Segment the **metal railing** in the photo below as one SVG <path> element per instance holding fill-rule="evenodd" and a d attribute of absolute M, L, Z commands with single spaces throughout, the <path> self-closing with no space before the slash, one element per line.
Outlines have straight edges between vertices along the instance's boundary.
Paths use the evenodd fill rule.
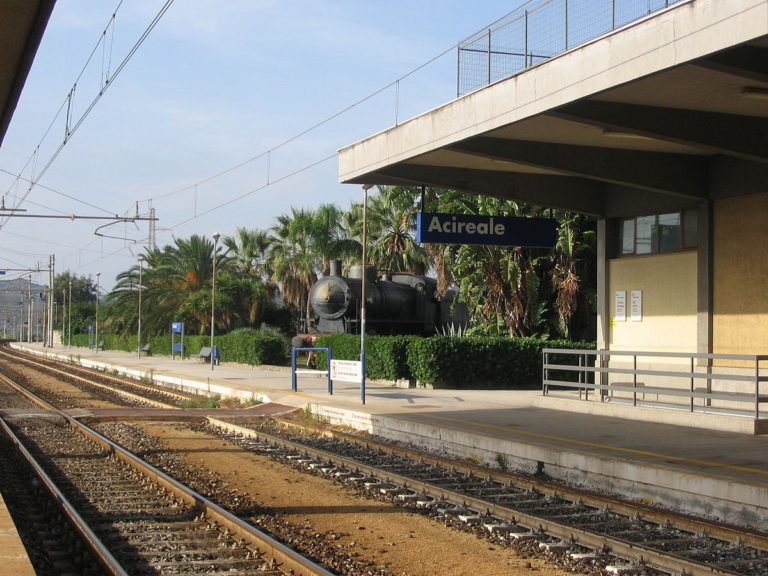
<path fill-rule="evenodd" d="M 543 0 L 536 3 L 529 2 L 496 22 L 487 30 L 479 32 L 458 45 L 457 95 L 461 96 L 497 81 L 511 76 L 564 52 L 671 6 L 688 0 Z"/>
<path fill-rule="evenodd" d="M 768 381 L 765 367 L 761 375 L 761 364 L 768 361 L 768 355 L 719 354 L 635 351 L 547 349 L 543 349 L 542 390 L 544 395 L 561 396 L 589 400 L 591 391 L 602 401 L 630 403 L 634 406 L 651 406 L 683 410 L 738 415 L 753 415 L 756 420 L 767 416 L 761 404 L 768 403 L 768 390 L 761 391 L 761 383 Z"/>

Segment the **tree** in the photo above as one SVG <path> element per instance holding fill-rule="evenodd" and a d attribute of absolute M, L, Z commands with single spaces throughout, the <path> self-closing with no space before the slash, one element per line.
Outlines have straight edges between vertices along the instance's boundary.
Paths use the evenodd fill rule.
<path fill-rule="evenodd" d="M 515 336 L 552 335 L 589 337 L 594 331 L 594 306 L 590 304 L 590 290 L 595 287 L 594 270 L 594 250 L 590 248 L 592 236 L 589 230 L 590 219 L 572 213 L 547 211 L 559 221 L 557 246 L 550 250 L 533 248 L 455 245 L 432 245 L 427 247 L 440 287 L 446 287 L 455 278 L 460 290 L 460 299 L 468 305 L 476 331 Z M 454 191 L 432 191 L 426 195 L 431 211 L 463 214 L 541 217 L 546 210 L 510 201 L 483 196 L 475 196 Z M 584 315 L 575 315 L 579 309 Z"/>
<path fill-rule="evenodd" d="M 343 225 L 345 213 L 333 204 L 322 204 L 313 214 L 311 236 L 312 236 L 311 249 L 315 254 L 320 263 L 320 273 L 327 276 L 330 272 L 330 260 L 349 260 L 361 252 L 361 244 L 351 236 Z"/>
<path fill-rule="evenodd" d="M 370 199 L 368 213 L 370 248 L 370 260 L 378 270 L 394 272 L 407 272 L 417 274 L 425 274 L 429 268 L 430 260 L 427 251 L 416 242 L 415 235 L 416 214 L 418 213 L 415 203 L 419 190 L 415 188 L 395 187 L 379 187 L 379 193 Z"/>
<path fill-rule="evenodd" d="M 211 284 L 213 272 L 214 245 L 210 239 L 194 235 L 187 239 L 174 239 L 174 245 L 165 246 L 162 250 L 150 249 L 144 254 L 145 262 L 141 275 L 142 291 L 142 328 L 149 334 L 159 334 L 168 331 L 172 322 L 183 321 L 188 332 L 203 334 L 210 330 L 211 312 Z M 233 302 L 243 303 L 242 293 L 258 294 L 259 290 L 255 286 L 261 283 L 257 278 L 248 277 L 242 278 L 238 287 L 233 289 L 237 282 L 227 282 L 227 276 L 235 266 L 234 260 L 220 253 L 222 247 L 217 247 L 216 260 L 217 286 L 217 309 L 216 320 L 224 326 L 232 326 L 237 318 L 253 318 L 254 305 L 249 302 L 247 312 L 237 307 Z M 118 333 L 131 333 L 136 330 L 138 317 L 139 264 L 118 275 L 115 288 L 108 297 L 105 313 L 109 328 Z"/>
<path fill-rule="evenodd" d="M 95 319 L 96 285 L 92 278 L 83 276 L 77 276 L 68 271 L 54 276 L 54 300 L 67 303 L 66 317 L 66 328 L 62 322 L 64 318 L 64 306 L 55 323 L 56 329 L 69 331 L 70 323 L 73 335 L 86 332 L 87 325 L 94 323 Z M 70 282 L 71 284 L 71 303 L 70 300 Z"/>
<path fill-rule="evenodd" d="M 221 241 L 226 249 L 226 255 L 233 260 L 232 264 L 234 268 L 240 272 L 263 278 L 265 271 L 265 259 L 271 240 L 268 232 L 257 229 L 249 230 L 243 227 L 238 227 L 234 236 L 224 236 Z"/>
<path fill-rule="evenodd" d="M 567 212 L 562 212 L 557 215 L 559 222 L 557 246 L 553 252 L 551 274 L 550 272 L 555 297 L 554 308 L 557 314 L 559 331 L 565 338 L 594 339 L 595 331 L 596 276 L 595 272 L 596 254 L 596 232 L 591 226 L 591 222 L 584 216 Z"/>
<path fill-rule="evenodd" d="M 314 211 L 292 208 L 290 214 L 284 214 L 278 217 L 276 225 L 272 227 L 272 238 L 267 257 L 267 265 L 271 275 L 271 280 L 280 285 L 284 302 L 298 312 L 299 318 L 305 318 L 308 325 L 310 318 L 308 300 L 311 287 L 317 278 L 317 270 L 321 267 L 313 234 L 317 230 Z"/>

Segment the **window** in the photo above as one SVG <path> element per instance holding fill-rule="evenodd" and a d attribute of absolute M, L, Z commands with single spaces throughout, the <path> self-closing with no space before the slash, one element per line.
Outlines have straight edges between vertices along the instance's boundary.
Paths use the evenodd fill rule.
<path fill-rule="evenodd" d="M 656 251 L 657 245 L 655 241 L 656 223 L 656 216 L 648 216 L 644 217 L 640 217 L 636 219 L 636 239 L 635 254 L 648 254 Z"/>
<path fill-rule="evenodd" d="M 682 243 L 681 232 L 681 213 L 673 213 L 671 214 L 662 214 L 658 216 L 658 230 L 659 252 L 667 252 L 680 251 Z"/>
<path fill-rule="evenodd" d="M 696 248 L 697 244 L 697 209 L 687 209 L 680 212 L 643 216 L 632 219 L 626 219 L 622 221 L 619 233 L 620 251 L 621 255 L 638 255 L 673 252 Z"/>
<path fill-rule="evenodd" d="M 632 220 L 624 220 L 622 224 L 622 254 L 630 254 L 634 253 L 635 247 L 635 222 L 633 218 Z"/>

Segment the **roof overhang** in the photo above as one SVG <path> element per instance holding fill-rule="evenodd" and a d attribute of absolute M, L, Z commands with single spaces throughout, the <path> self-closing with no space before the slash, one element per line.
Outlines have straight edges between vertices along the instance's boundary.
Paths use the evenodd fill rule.
<path fill-rule="evenodd" d="M 55 0 L 0 0 L 0 145 L 8 128 L 51 13 L 55 4 Z"/>
<path fill-rule="evenodd" d="M 340 150 L 340 180 L 345 183 L 411 185 L 447 187 L 608 217 L 679 208 L 720 197 L 768 190 L 768 0 L 690 0 L 572 50 L 510 78 L 498 82 Z"/>

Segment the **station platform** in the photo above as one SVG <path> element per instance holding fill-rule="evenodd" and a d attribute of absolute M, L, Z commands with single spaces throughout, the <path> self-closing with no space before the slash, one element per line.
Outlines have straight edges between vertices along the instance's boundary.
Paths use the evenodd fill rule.
<path fill-rule="evenodd" d="M 4 500 L 0 494 L 0 565 L 4 574 L 12 574 L 16 576 L 33 576 L 36 574 L 28 555 Z"/>
<path fill-rule="evenodd" d="M 292 392 L 290 367 L 254 367 L 225 363 L 214 368 L 198 359 L 173 360 L 165 356 L 137 357 L 136 353 L 60 347 L 46 348 L 33 344 L 12 344 L 18 348 L 140 378 L 151 378 L 158 384 L 184 390 L 257 400 L 307 410 L 330 422 L 482 464 L 545 474 L 556 480 L 605 493 L 614 493 L 648 504 L 657 504 L 679 511 L 705 516 L 768 533 L 768 437 L 582 412 L 578 401 L 568 402 L 542 395 L 540 390 L 510 391 L 486 390 L 438 390 L 419 388 L 401 388 L 386 383 L 368 382 L 364 405 L 358 383 L 335 382 L 329 395 L 326 376 L 300 373 L 297 392 Z"/>

